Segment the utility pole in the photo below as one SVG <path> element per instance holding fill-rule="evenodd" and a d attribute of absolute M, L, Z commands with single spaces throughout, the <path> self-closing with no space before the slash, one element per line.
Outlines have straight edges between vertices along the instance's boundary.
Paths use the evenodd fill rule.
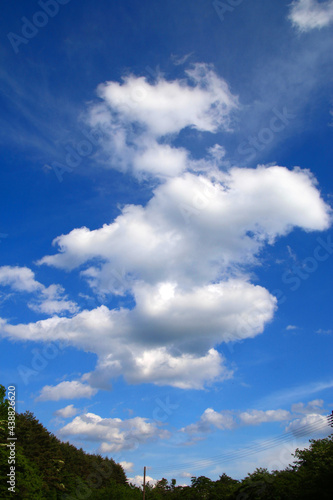
<path fill-rule="evenodd" d="M 144 466 L 144 470 L 143 483 L 143 500 L 145 500 L 145 494 L 146 478 L 146 466 Z"/>
<path fill-rule="evenodd" d="M 331 415 L 328 416 L 327 419 L 328 417 L 328 422 L 331 427 L 333 427 L 333 410 L 331 414 Z"/>

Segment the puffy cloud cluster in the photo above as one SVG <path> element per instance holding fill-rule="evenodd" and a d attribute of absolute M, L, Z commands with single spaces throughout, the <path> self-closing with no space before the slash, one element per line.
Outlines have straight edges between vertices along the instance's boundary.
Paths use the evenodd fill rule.
<path fill-rule="evenodd" d="M 316 433 L 322 433 L 327 435 L 330 429 L 328 425 L 327 417 L 319 414 L 313 413 L 314 414 L 309 414 L 301 418 L 296 419 L 291 422 L 286 428 L 286 432 L 291 432 L 297 436 L 303 436 L 310 435 Z"/>
<path fill-rule="evenodd" d="M 98 87 L 98 94 L 102 101 L 90 109 L 88 121 L 91 126 L 102 131 L 102 138 L 104 149 L 104 161 L 108 165 L 125 171 L 129 170 L 138 177 L 146 176 L 163 177 L 179 175 L 192 165 L 188 152 L 181 147 L 176 148 L 169 144 L 173 136 L 188 127 L 201 131 L 214 132 L 221 128 L 229 129 L 230 112 L 237 107 L 237 98 L 232 95 L 225 81 L 217 76 L 211 67 L 205 64 L 197 64 L 186 72 L 186 79 L 180 80 L 168 81 L 161 77 L 152 85 L 143 77 L 127 76 L 122 83 L 106 82 Z"/>
<path fill-rule="evenodd" d="M 276 237 L 287 234 L 294 227 L 300 227 L 306 230 L 322 230 L 330 225 L 329 209 L 321 199 L 314 180 L 308 171 L 297 169 L 291 171 L 281 166 L 251 169 L 232 168 L 227 174 L 220 174 L 221 180 L 215 182 L 206 177 L 189 173 L 169 180 L 155 189 L 153 196 L 145 207 L 130 205 L 126 206 L 114 222 L 92 231 L 85 227 L 73 230 L 68 234 L 59 236 L 52 242 L 60 248 L 57 254 L 42 258 L 39 263 L 69 270 L 93 261 L 101 262 L 84 270 L 83 275 L 93 287 L 103 292 L 121 293 L 132 286 L 132 280 L 143 280 L 147 283 L 174 281 L 187 285 L 206 283 L 230 274 L 230 266 L 253 263 L 256 256 L 266 242 L 273 243 Z"/>
<path fill-rule="evenodd" d="M 129 383 L 153 382 L 158 385 L 170 385 L 183 388 L 202 388 L 206 381 L 227 378 L 232 374 L 224 367 L 222 355 L 212 348 L 207 351 L 201 348 L 192 353 L 180 351 L 182 342 L 192 344 L 191 327 L 195 327 L 199 338 L 192 341 L 202 343 L 201 336 L 202 330 L 189 318 L 184 317 L 184 323 L 177 326 L 178 330 L 173 333 L 173 338 L 167 339 L 167 334 L 172 331 L 172 324 L 164 325 L 165 337 L 160 339 L 158 327 L 154 314 L 139 317 L 135 310 L 110 311 L 105 305 L 91 311 L 84 311 L 72 318 L 63 318 L 55 317 L 27 325 L 4 325 L 3 329 L 13 338 L 50 341 L 58 340 L 85 350 L 95 352 L 99 355 L 99 361 L 95 372 L 85 375 L 83 381 L 89 381 L 94 387 L 107 388 L 109 379 L 123 375 Z M 51 399 L 90 396 L 89 388 L 80 382 L 63 382 L 57 386 L 44 388 L 40 396 L 42 400 Z M 141 327 L 136 328 L 136 319 L 142 323 Z M 207 320 L 214 321 L 209 318 L 209 310 L 205 312 Z M 146 324 L 150 332 L 143 330 Z M 177 340 L 177 332 L 181 338 Z M 210 343 L 208 338 L 205 345 Z M 161 343 L 163 347 L 156 347 Z M 154 324 L 150 324 L 150 318 Z"/>
<path fill-rule="evenodd" d="M 137 306 L 133 309 L 121 309 L 109 310 L 105 305 L 90 311 L 83 311 L 70 318 L 55 317 L 25 325 L 7 325 L 3 328 L 11 338 L 19 338 L 27 340 L 62 341 L 69 344 L 98 354 L 99 362 L 95 372 L 84 377 L 95 387 L 106 387 L 108 379 L 123 375 L 129 383 L 153 382 L 158 385 L 170 385 L 183 388 L 202 388 L 206 381 L 222 380 L 231 376 L 231 372 L 224 367 L 222 355 L 213 346 L 220 343 L 254 336 L 262 331 L 266 322 L 271 319 L 275 306 L 275 301 L 264 288 L 240 280 L 229 281 L 195 288 L 185 292 L 168 283 L 149 286 L 141 283 L 136 286 L 134 295 Z M 41 398 L 56 398 L 49 387 L 42 392 Z M 65 391 L 55 388 L 56 393 L 66 397 L 67 391 L 73 386 L 67 385 Z"/>
<path fill-rule="evenodd" d="M 322 399 L 317 399 L 308 402 L 307 404 L 301 403 L 296 403 L 291 406 L 291 410 L 294 416 L 296 416 L 288 425 L 285 430 L 292 433 L 297 436 L 304 436 L 316 433 L 329 435 L 330 429 L 327 417 L 321 414 L 327 411 L 323 408 L 324 402 Z M 299 414 L 305 415 L 299 418 Z"/>
<path fill-rule="evenodd" d="M 225 411 L 217 412 L 211 408 L 207 408 L 201 416 L 198 422 L 189 425 L 183 428 L 182 431 L 188 433 L 189 435 L 205 433 L 213 431 L 215 429 L 225 430 L 234 428 L 240 425 L 259 425 L 268 422 L 277 422 L 291 419 L 291 412 L 282 409 L 274 410 L 250 410 L 246 412 Z"/>
<path fill-rule="evenodd" d="M 333 22 L 333 0 L 327 0 L 323 2 L 319 2 L 318 0 L 296 0 L 292 2 L 289 17 L 294 26 L 303 32 L 309 31 L 313 29 L 319 29 L 329 25 Z"/>
<path fill-rule="evenodd" d="M 49 315 L 63 313 L 65 312 L 74 313 L 78 311 L 78 307 L 76 303 L 67 299 L 62 286 L 53 284 L 48 287 L 46 287 L 41 283 L 35 280 L 35 275 L 32 270 L 26 267 L 12 266 L 2 266 L 0 269 L 0 285 L 9 287 L 14 291 L 21 292 L 34 293 L 34 300 L 28 303 L 28 305 L 32 310 Z"/>
<path fill-rule="evenodd" d="M 209 407 L 203 412 L 198 421 L 188 425 L 178 430 L 181 435 L 187 435 L 189 440 L 181 444 L 185 445 L 195 444 L 198 440 L 204 439 L 206 434 L 214 432 L 234 429 L 241 426 L 254 426 L 266 423 L 281 422 L 288 422 L 284 433 L 291 433 L 297 437 L 319 434 L 325 435 L 329 434 L 329 428 L 327 417 L 314 412 L 309 413 L 310 409 L 324 406 L 322 400 L 314 400 L 307 404 L 301 403 L 292 404 L 291 411 L 282 409 L 270 410 L 259 410 L 253 409 L 246 411 L 224 410 L 219 412 Z M 119 418 L 104 418 L 92 413 L 83 413 L 59 430 L 59 436 L 64 437 L 70 436 L 72 440 L 78 438 L 85 441 L 97 442 L 102 453 L 117 452 L 123 450 L 133 450 L 139 445 L 148 441 L 160 439 L 169 439 L 170 432 L 163 428 L 161 423 L 155 420 L 153 422 L 146 418 L 138 417 L 123 420 Z M 54 413 L 64 418 L 72 417 L 79 412 L 72 404 Z M 133 462 L 121 462 L 125 470 L 131 471 L 133 467 Z M 298 413 L 307 413 L 300 418 Z"/>
<path fill-rule="evenodd" d="M 196 435 L 204 434 L 219 430 L 233 429 L 239 426 L 247 426 L 260 425 L 264 423 L 275 422 L 282 422 L 289 421 L 284 432 L 291 432 L 296 436 L 304 436 L 319 432 L 325 434 L 329 433 L 328 417 L 319 414 L 324 412 L 323 405 L 323 400 L 313 400 L 306 404 L 301 402 L 293 404 L 290 411 L 282 409 L 270 410 L 258 410 L 254 409 L 243 412 L 226 410 L 218 412 L 211 408 L 207 408 L 203 413 L 197 422 L 190 424 L 180 430 L 186 433 L 191 437 L 190 445 L 198 439 Z M 306 415 L 300 418 L 299 413 Z"/>
<path fill-rule="evenodd" d="M 233 376 L 218 347 L 225 342 L 250 338 L 262 333 L 276 310 L 276 300 L 263 286 L 251 284 L 248 273 L 250 266 L 259 264 L 261 249 L 296 227 L 309 231 L 327 229 L 330 224 L 330 209 L 321 198 L 315 180 L 309 171 L 296 168 L 292 170 L 279 166 L 261 166 L 250 169 L 236 167 L 223 172 L 217 169 L 225 151 L 219 144 L 209 149 L 207 157 L 193 161 L 189 151 L 174 144 L 178 133 L 186 128 L 213 133 L 222 128 L 229 129 L 232 111 L 237 108 L 237 98 L 231 94 L 226 83 L 208 65 L 198 64 L 188 71 L 184 80 L 167 81 L 161 77 L 154 84 L 141 77 L 128 76 L 122 83 L 108 82 L 99 87 L 100 102 L 89 110 L 90 125 L 103 131 L 102 145 L 106 163 L 141 176 L 154 176 L 156 185 L 146 206 L 126 204 L 114 221 L 94 230 L 82 226 L 58 237 L 53 242 L 58 252 L 40 259 L 39 263 L 68 271 L 76 269 L 100 299 L 109 295 L 130 297 L 134 306 L 109 309 L 104 305 L 92 310 L 75 311 L 75 304 L 65 300 L 57 284 L 47 289 L 34 280 L 34 274 L 26 268 L 9 276 L 7 268 L 0 275 L 0 281 L 20 289 L 38 290 L 43 299 L 31 306 L 40 312 L 48 313 L 54 317 L 26 325 L 12 325 L 1 319 L 2 334 L 14 339 L 41 341 L 60 340 L 81 349 L 96 353 L 98 357 L 96 371 L 85 374 L 79 382 L 61 382 L 79 385 L 82 394 L 91 395 L 88 389 L 108 388 L 110 379 L 121 376 L 129 383 L 152 383 L 183 388 L 202 388 L 207 384 Z M 59 386 L 43 388 L 40 399 L 57 399 L 60 393 Z M 71 317 L 53 316 L 65 310 L 75 315 Z M 73 385 L 67 385 L 63 394 L 72 394 Z"/>
<path fill-rule="evenodd" d="M 121 450 L 134 450 L 139 444 L 159 438 L 166 439 L 169 437 L 169 432 L 160 428 L 154 423 L 150 423 L 146 418 L 136 417 L 131 419 L 123 420 L 119 418 L 104 418 L 92 413 L 85 413 L 74 418 L 73 421 L 62 427 L 59 432 L 62 437 L 70 436 L 94 442 L 98 442 L 100 445 L 99 449 L 103 453 L 117 452 Z"/>
<path fill-rule="evenodd" d="M 10 266 L 2 266 L 0 269 L 0 284 L 3 286 L 10 286 L 14 291 L 25 292 L 34 292 L 43 288 L 42 284 L 35 280 L 35 276 L 33 272 L 27 267 Z"/>

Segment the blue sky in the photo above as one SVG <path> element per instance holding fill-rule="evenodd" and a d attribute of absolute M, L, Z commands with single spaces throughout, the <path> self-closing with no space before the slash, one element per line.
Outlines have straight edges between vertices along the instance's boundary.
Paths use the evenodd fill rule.
<path fill-rule="evenodd" d="M 258 466 L 283 469 L 291 460 L 291 453 L 310 439 L 330 433 L 324 418 L 333 408 L 331 281 L 333 263 L 331 149 L 333 125 L 331 51 L 333 1 L 269 1 L 111 1 L 43 0 L 5 4 L 1 21 L 1 157 L 0 288 L 1 384 L 17 384 L 19 411 L 31 410 L 57 436 L 91 452 L 101 452 L 123 463 L 128 476 L 139 483 L 144 464 L 151 480 L 175 477 L 179 484 L 188 484 L 192 475 L 205 475 L 215 479 L 224 472 L 239 479 Z"/>

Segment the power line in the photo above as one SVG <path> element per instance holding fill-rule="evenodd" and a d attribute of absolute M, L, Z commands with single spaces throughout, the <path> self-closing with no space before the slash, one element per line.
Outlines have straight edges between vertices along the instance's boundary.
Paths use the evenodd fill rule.
<path fill-rule="evenodd" d="M 158 473 L 160 471 L 164 473 L 169 471 L 185 469 L 191 469 L 193 470 L 207 467 L 216 464 L 224 463 L 228 461 L 239 459 L 257 453 L 264 451 L 290 440 L 290 438 L 295 438 L 304 436 L 304 434 L 310 434 L 323 429 L 323 422 L 316 422 L 304 425 L 298 429 L 288 431 L 285 433 L 275 437 L 260 444 L 261 445 L 255 444 L 251 445 L 241 450 L 237 450 L 234 452 L 224 453 L 208 458 L 194 461 L 190 461 L 177 465 L 158 467 L 154 468 L 154 473 Z M 333 426 L 333 411 L 331 415 L 326 417 L 327 419 L 327 425 Z"/>
<path fill-rule="evenodd" d="M 304 430 L 302 429 L 301 431 L 295 432 L 291 435 L 288 434 L 279 438 L 276 438 L 260 445 L 253 445 L 241 450 L 235 452 L 219 455 L 209 458 L 203 459 L 196 461 L 190 461 L 176 466 L 177 470 L 186 469 L 190 469 L 194 470 L 208 467 L 214 465 L 232 461 L 233 460 L 244 458 L 250 455 L 261 452 L 274 447 L 285 442 L 289 441 L 291 437 L 299 437 L 304 435 Z M 322 425 L 311 426 L 311 430 L 307 425 L 307 431 L 314 432 L 317 430 L 322 429 Z M 171 471 L 175 470 L 175 466 L 167 466 L 159 469 L 163 472 Z M 153 472 L 158 472 L 158 468 L 157 470 Z"/>
<path fill-rule="evenodd" d="M 327 418 L 330 426 L 333 427 L 333 410 L 331 414 L 331 416 L 330 414 Z"/>

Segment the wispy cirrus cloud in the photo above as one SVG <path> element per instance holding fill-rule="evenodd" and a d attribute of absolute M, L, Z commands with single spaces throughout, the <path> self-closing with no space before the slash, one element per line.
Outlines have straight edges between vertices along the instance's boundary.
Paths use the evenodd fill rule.
<path fill-rule="evenodd" d="M 287 331 L 291 331 L 299 329 L 299 327 L 295 325 L 288 325 L 286 328 Z"/>
<path fill-rule="evenodd" d="M 322 335 L 331 335 L 333 332 L 333 330 L 331 329 L 323 329 L 319 328 L 321 329 L 316 330 L 316 333 Z"/>
<path fill-rule="evenodd" d="M 283 405 L 293 403 L 298 400 L 310 397 L 313 394 L 319 393 L 333 387 L 333 380 L 325 380 L 313 382 L 302 385 L 284 389 L 275 392 L 257 402 L 258 407 L 266 406 L 270 406 Z"/>

